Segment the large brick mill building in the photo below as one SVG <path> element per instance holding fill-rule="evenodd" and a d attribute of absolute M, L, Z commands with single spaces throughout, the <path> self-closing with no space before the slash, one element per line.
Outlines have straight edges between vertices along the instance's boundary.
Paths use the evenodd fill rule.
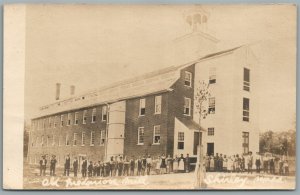
<path fill-rule="evenodd" d="M 256 69 L 257 61 L 248 46 L 242 46 L 216 52 L 212 52 L 217 41 L 207 33 L 200 24 L 205 24 L 208 18 L 205 11 L 191 12 L 190 16 L 201 15 L 188 20 L 194 30 L 185 43 L 191 39 L 200 41 L 202 50 L 204 46 L 208 48 L 206 54 L 202 51 L 190 57 L 194 59 L 183 65 L 177 65 L 108 86 L 85 94 L 75 95 L 67 99 L 57 100 L 53 103 L 40 108 L 41 114 L 31 120 L 28 160 L 31 163 L 37 163 L 41 155 L 57 155 L 58 165 L 63 165 L 65 156 L 68 155 L 79 158 L 86 157 L 90 160 L 105 160 L 112 156 L 120 155 L 137 157 L 148 153 L 155 157 L 162 154 L 174 156 L 188 153 L 192 156 L 196 156 L 200 136 L 205 153 L 211 154 L 220 153 L 229 155 L 246 153 L 249 151 L 258 152 L 259 140 L 257 100 L 256 87 L 258 78 Z M 199 119 L 194 101 L 200 80 L 210 84 L 210 96 L 207 103 L 208 116 L 203 121 L 200 135 L 199 131 L 200 127 L 198 123 Z M 60 84 L 57 84 L 57 96 L 59 96 Z"/>

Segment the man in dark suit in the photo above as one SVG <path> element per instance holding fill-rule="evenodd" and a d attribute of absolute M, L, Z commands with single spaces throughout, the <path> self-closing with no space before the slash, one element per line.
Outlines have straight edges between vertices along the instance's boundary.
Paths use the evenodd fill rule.
<path fill-rule="evenodd" d="M 77 177 L 78 165 L 78 161 L 76 157 L 74 159 L 73 165 L 74 177 Z"/>
<path fill-rule="evenodd" d="M 83 158 L 83 162 L 81 167 L 82 177 L 86 177 L 87 171 L 87 160 Z"/>
<path fill-rule="evenodd" d="M 53 155 L 51 160 L 50 163 L 50 176 L 55 176 L 55 171 L 57 160 L 56 161 L 56 157 L 57 156 Z"/>
<path fill-rule="evenodd" d="M 190 159 L 189 154 L 187 154 L 185 160 L 185 170 L 186 172 L 190 172 Z"/>
<path fill-rule="evenodd" d="M 65 176 L 69 176 L 70 166 L 70 157 L 68 154 L 65 161 L 65 165 L 64 169 L 65 167 L 64 174 Z"/>

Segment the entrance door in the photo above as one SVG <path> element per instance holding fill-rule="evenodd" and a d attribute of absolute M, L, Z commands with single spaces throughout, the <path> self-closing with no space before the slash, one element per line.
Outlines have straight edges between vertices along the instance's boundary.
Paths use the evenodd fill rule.
<path fill-rule="evenodd" d="M 194 140 L 193 151 L 193 155 L 197 155 L 197 152 L 199 144 L 199 132 L 194 132 Z M 200 138 L 202 142 L 202 133 L 200 133 Z"/>
<path fill-rule="evenodd" d="M 210 157 L 210 155 L 214 155 L 214 143 L 207 143 L 207 153 Z"/>

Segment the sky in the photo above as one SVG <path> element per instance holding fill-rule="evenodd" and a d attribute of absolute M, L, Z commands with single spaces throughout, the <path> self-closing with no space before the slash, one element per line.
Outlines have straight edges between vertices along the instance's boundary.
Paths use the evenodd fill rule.
<path fill-rule="evenodd" d="M 184 14 L 196 6 L 148 6 L 144 7 L 138 6 L 116 6 L 67 5 L 28 5 L 26 9 L 26 39 L 25 102 L 25 119 L 28 120 L 38 112 L 38 107 L 55 102 L 55 83 L 60 82 L 62 86 L 62 97 L 68 97 L 70 85 L 76 85 L 76 94 L 94 89 L 128 78 L 134 77 L 141 74 L 173 65 L 171 61 L 172 56 L 171 52 L 175 39 L 190 32 L 190 28 L 184 20 Z M 250 44 L 253 51 L 259 62 L 260 85 L 258 90 L 260 94 L 260 131 L 271 130 L 277 131 L 295 128 L 296 112 L 296 9 L 289 5 L 258 5 L 212 6 L 206 5 L 200 7 L 209 13 L 208 28 L 220 42 L 218 44 L 218 51 L 244 44 Z"/>

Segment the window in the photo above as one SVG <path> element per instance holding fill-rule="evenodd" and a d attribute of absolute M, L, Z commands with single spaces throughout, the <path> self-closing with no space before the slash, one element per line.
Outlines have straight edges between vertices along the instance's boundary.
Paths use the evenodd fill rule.
<path fill-rule="evenodd" d="M 47 136 L 46 139 L 46 146 L 50 145 L 49 144 L 49 136 Z"/>
<path fill-rule="evenodd" d="M 48 125 L 50 129 L 52 126 L 52 117 L 49 117 L 48 120 Z"/>
<path fill-rule="evenodd" d="M 64 115 L 61 115 L 61 126 L 65 125 L 64 124 Z"/>
<path fill-rule="evenodd" d="M 250 91 L 250 70 L 246 68 L 244 68 L 243 84 L 243 89 L 246 91 Z"/>
<path fill-rule="evenodd" d="M 96 108 L 93 108 L 92 113 L 92 123 L 95 123 L 96 119 Z"/>
<path fill-rule="evenodd" d="M 46 119 L 43 119 L 43 129 L 47 128 L 46 127 Z"/>
<path fill-rule="evenodd" d="M 105 144 L 105 130 L 101 130 L 100 133 L 100 146 L 104 146 Z"/>
<path fill-rule="evenodd" d="M 52 146 L 56 145 L 55 144 L 55 135 L 53 133 L 52 138 Z"/>
<path fill-rule="evenodd" d="M 75 115 L 74 124 L 77 125 L 78 125 L 78 114 L 80 113 L 76 112 L 75 111 Z"/>
<path fill-rule="evenodd" d="M 243 152 L 244 154 L 248 154 L 249 152 L 249 132 L 243 132 L 242 139 L 243 137 L 243 143 L 242 148 L 243 146 Z"/>
<path fill-rule="evenodd" d="M 154 126 L 153 139 L 153 144 L 160 144 L 160 125 L 156 125 L 158 126 Z"/>
<path fill-rule="evenodd" d="M 138 130 L 138 145 L 143 145 L 144 143 L 144 127 L 139 127 Z"/>
<path fill-rule="evenodd" d="M 191 99 L 189 98 L 184 98 L 184 114 L 186 115 L 190 115 L 191 111 Z"/>
<path fill-rule="evenodd" d="M 216 83 L 216 69 L 217 68 L 214 67 L 210 68 L 209 73 L 209 84 L 213 84 Z"/>
<path fill-rule="evenodd" d="M 77 144 L 77 133 L 74 133 L 73 138 L 73 145 L 76 146 Z"/>
<path fill-rule="evenodd" d="M 87 110 L 84 110 L 83 113 L 83 124 L 86 124 L 87 118 Z"/>
<path fill-rule="evenodd" d="M 243 121 L 245 121 L 249 122 L 249 112 L 250 100 L 247 98 L 243 98 Z"/>
<path fill-rule="evenodd" d="M 90 145 L 93 146 L 94 146 L 95 142 L 95 133 L 93 130 L 91 133 Z"/>
<path fill-rule="evenodd" d="M 178 149 L 184 149 L 184 132 L 178 132 Z"/>
<path fill-rule="evenodd" d="M 84 146 L 85 144 L 85 132 L 82 132 L 81 141 L 81 145 Z"/>
<path fill-rule="evenodd" d="M 35 147 L 36 145 L 38 148 L 39 141 L 39 137 L 36 137 Z"/>
<path fill-rule="evenodd" d="M 208 113 L 211 114 L 215 114 L 215 97 L 211 97 L 210 99 L 209 97 L 209 104 Z"/>
<path fill-rule="evenodd" d="M 58 139 L 58 146 L 61 146 L 61 141 L 62 137 L 60 136 Z"/>
<path fill-rule="evenodd" d="M 208 136 L 214 136 L 214 128 L 208 128 Z"/>
<path fill-rule="evenodd" d="M 102 121 L 106 121 L 107 119 L 107 106 L 103 106 L 102 109 Z"/>
<path fill-rule="evenodd" d="M 70 145 L 69 137 L 70 136 L 66 135 L 65 145 L 68 146 Z"/>
<path fill-rule="evenodd" d="M 140 116 L 144 116 L 145 114 L 145 99 L 143 98 L 144 99 L 140 99 L 139 113 Z"/>
<path fill-rule="evenodd" d="M 155 114 L 161 114 L 161 104 L 162 96 L 155 96 Z"/>
<path fill-rule="evenodd" d="M 187 86 L 191 87 L 192 85 L 192 73 L 185 71 L 184 84 L 186 86 Z"/>
<path fill-rule="evenodd" d="M 57 116 L 55 116 L 54 121 L 54 128 L 58 127 L 57 126 Z"/>
<path fill-rule="evenodd" d="M 70 126 L 71 124 L 71 113 L 68 113 L 68 121 L 67 125 Z"/>
<path fill-rule="evenodd" d="M 41 139 L 41 146 L 44 146 L 44 136 L 42 136 Z"/>

